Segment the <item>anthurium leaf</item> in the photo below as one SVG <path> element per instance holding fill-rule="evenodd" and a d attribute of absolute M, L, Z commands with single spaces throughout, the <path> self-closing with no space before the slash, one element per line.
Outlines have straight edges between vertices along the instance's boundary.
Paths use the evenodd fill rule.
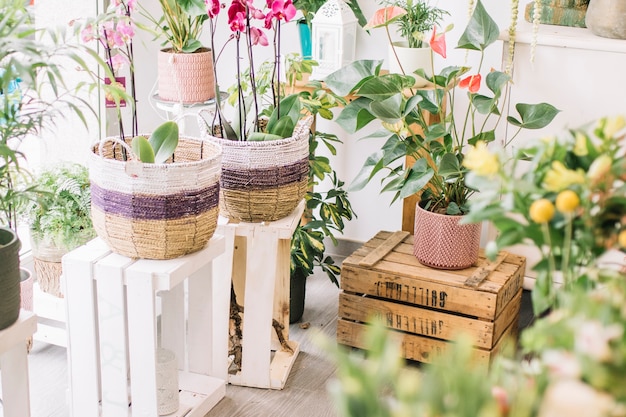
<path fill-rule="evenodd" d="M 343 129 L 350 133 L 355 133 L 375 119 L 375 116 L 372 115 L 369 110 L 369 106 L 372 100 L 364 97 L 360 97 L 348 104 L 341 112 L 336 121 Z"/>
<path fill-rule="evenodd" d="M 154 160 L 155 163 L 164 163 L 172 156 L 178 144 L 179 138 L 179 129 L 177 124 L 172 121 L 167 121 L 156 128 L 152 133 L 149 140 L 155 155 Z"/>
<path fill-rule="evenodd" d="M 497 40 L 500 31 L 495 21 L 493 20 L 484 7 L 481 0 L 477 0 L 475 8 L 464 32 L 459 39 L 457 49 L 466 49 L 482 51 L 488 46 Z"/>
<path fill-rule="evenodd" d="M 473 94 L 471 100 L 477 111 L 482 114 L 499 114 L 499 111 L 497 107 L 495 98 L 488 97 L 483 95 Z"/>
<path fill-rule="evenodd" d="M 182 50 L 185 53 L 192 53 L 203 47 L 203 46 L 200 41 L 199 41 L 195 39 L 189 39 L 185 45 L 184 46 Z"/>
<path fill-rule="evenodd" d="M 502 87 L 508 83 L 511 79 L 510 75 L 500 71 L 492 71 L 487 74 L 486 79 L 486 84 L 489 89 L 496 94 L 496 97 L 499 97 L 502 90 Z"/>
<path fill-rule="evenodd" d="M 340 96 L 346 96 L 357 88 L 371 77 L 379 73 L 383 60 L 358 60 L 328 75 L 324 80 L 328 88 L 336 94 Z"/>
<path fill-rule="evenodd" d="M 482 132 L 475 136 L 469 139 L 468 138 L 468 143 L 471 145 L 475 146 L 477 142 L 481 141 L 489 143 L 495 140 L 495 130 L 491 130 L 489 131 Z"/>
<path fill-rule="evenodd" d="M 367 158 L 363 166 L 360 171 L 354 179 L 351 184 L 349 188 L 350 191 L 357 191 L 363 189 L 374 175 L 383 167 L 378 164 L 382 161 L 383 153 L 384 151 L 380 150 Z"/>
<path fill-rule="evenodd" d="M 429 142 L 436 141 L 444 136 L 447 132 L 445 123 L 437 123 L 432 125 L 428 126 L 425 132 L 424 141 Z"/>
<path fill-rule="evenodd" d="M 456 155 L 452 153 L 447 153 L 443 155 L 443 156 L 439 164 L 438 174 L 444 178 L 448 178 L 452 176 L 457 176 L 462 173 L 460 164 L 458 159 Z"/>
<path fill-rule="evenodd" d="M 428 165 L 426 159 L 418 159 L 411 169 L 399 194 L 399 198 L 405 198 L 422 190 L 430 181 L 434 175 L 434 171 Z"/>
<path fill-rule="evenodd" d="M 405 156 L 407 152 L 407 147 L 405 142 L 397 135 L 393 134 L 382 147 L 382 151 L 384 152 L 383 159 L 383 164 L 388 165 L 400 158 Z"/>
<path fill-rule="evenodd" d="M 521 121 L 511 116 L 507 117 L 507 120 L 512 124 L 519 127 L 529 129 L 539 129 L 548 125 L 560 111 L 550 104 L 546 103 L 532 104 L 518 103 L 515 107 L 521 117 Z"/>
<path fill-rule="evenodd" d="M 192 17 L 197 16 L 201 16 L 206 15 L 206 8 L 204 0 L 174 0 L 181 8 L 185 13 Z"/>
<path fill-rule="evenodd" d="M 132 139 L 131 144 L 132 149 L 135 154 L 141 162 L 148 163 L 154 163 L 155 159 L 154 151 L 147 138 L 141 136 L 137 136 Z"/>
<path fill-rule="evenodd" d="M 441 109 L 440 103 L 443 103 L 443 92 L 440 90 L 431 90 L 421 89 L 415 91 L 415 95 L 421 97 L 420 105 L 420 109 L 425 110 L 433 114 L 437 114 Z"/>
<path fill-rule="evenodd" d="M 402 102 L 402 95 L 399 93 L 381 101 L 372 101 L 370 104 L 370 113 L 380 120 L 387 123 L 395 123 L 402 118 L 402 115 L 400 109 Z"/>
<path fill-rule="evenodd" d="M 404 89 L 411 87 L 415 81 L 413 77 L 396 74 L 386 74 L 388 75 L 370 78 L 364 82 L 358 91 L 358 95 L 369 98 L 376 101 L 382 101 L 394 95 L 402 93 Z"/>
<path fill-rule="evenodd" d="M 412 95 L 407 101 L 405 107 L 402 112 L 402 115 L 405 116 L 415 109 L 419 103 L 423 100 L 423 97 L 419 95 Z"/>
<path fill-rule="evenodd" d="M 446 209 L 446 214 L 449 215 L 459 215 L 463 214 L 463 212 L 456 202 L 450 202 L 447 208 Z"/>

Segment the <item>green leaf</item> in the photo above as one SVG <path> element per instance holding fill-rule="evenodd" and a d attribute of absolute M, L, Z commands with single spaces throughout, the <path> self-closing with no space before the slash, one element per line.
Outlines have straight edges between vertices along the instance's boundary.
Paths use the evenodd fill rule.
<path fill-rule="evenodd" d="M 490 130 L 488 131 L 484 131 L 473 137 L 468 139 L 468 143 L 473 146 L 475 146 L 477 142 L 482 141 L 487 143 L 491 142 L 495 140 L 495 130 Z"/>
<path fill-rule="evenodd" d="M 498 39 L 500 31 L 496 23 L 487 12 L 484 7 L 481 0 L 478 0 L 469 22 L 464 32 L 458 42 L 457 48 L 473 50 L 484 51 L 486 47 L 493 43 Z"/>
<path fill-rule="evenodd" d="M 358 95 L 361 96 L 380 101 L 384 100 L 394 95 L 403 93 L 402 92 L 407 88 L 411 87 L 414 83 L 414 78 L 409 76 L 405 76 L 397 74 L 388 74 L 383 76 L 368 78 L 358 90 Z"/>
<path fill-rule="evenodd" d="M 350 133 L 354 133 L 361 129 L 376 118 L 369 112 L 369 106 L 372 100 L 364 97 L 360 97 L 348 104 L 341 112 L 336 121 L 344 130 Z"/>
<path fill-rule="evenodd" d="M 203 46 L 200 41 L 199 41 L 195 39 L 189 39 L 185 45 L 184 46 L 182 50 L 183 53 L 192 53 L 203 47 Z"/>
<path fill-rule="evenodd" d="M 350 191 L 357 191 L 363 189 L 374 175 L 382 168 L 377 166 L 382 160 L 383 155 L 383 151 L 380 150 L 367 158 L 363 166 L 360 171 L 354 179 L 350 187 Z"/>
<path fill-rule="evenodd" d="M 503 86 L 508 83 L 511 79 L 510 75 L 500 71 L 492 71 L 487 74 L 486 79 L 486 84 L 489 89 L 496 94 L 496 98 L 500 96 Z"/>
<path fill-rule="evenodd" d="M 292 136 L 294 128 L 295 128 L 295 124 L 293 120 L 289 115 L 285 115 L 280 118 L 275 124 L 269 133 L 275 136 L 278 136 L 282 138 L 286 138 Z"/>
<path fill-rule="evenodd" d="M 185 13 L 192 17 L 206 15 L 207 12 L 204 0 L 175 0 L 176 2 L 181 8 Z"/>
<path fill-rule="evenodd" d="M 280 106 L 274 109 L 267 125 L 267 132 L 280 135 L 283 137 L 290 137 L 295 126 L 300 118 L 302 109 L 298 94 L 292 94 L 287 96 L 280 101 Z M 286 117 L 290 118 L 292 122 L 291 132 L 284 128 L 291 126 L 283 121 L 281 127 L 278 126 L 278 122 Z"/>
<path fill-rule="evenodd" d="M 407 147 L 405 142 L 396 134 L 392 134 L 383 146 L 382 149 L 383 153 L 383 164 L 388 165 L 397 160 L 405 156 L 407 152 Z"/>
<path fill-rule="evenodd" d="M 141 136 L 137 136 L 132 139 L 131 144 L 133 151 L 140 161 L 146 163 L 154 163 L 155 157 L 152 147 L 149 142 L 145 137 Z"/>
<path fill-rule="evenodd" d="M 179 138 L 179 129 L 177 124 L 172 121 L 167 121 L 156 128 L 152 133 L 149 140 L 151 146 L 152 146 L 155 155 L 154 160 L 155 163 L 165 163 L 173 154 L 178 144 Z"/>
<path fill-rule="evenodd" d="M 370 104 L 370 111 L 372 115 L 384 122 L 389 123 L 395 123 L 403 117 L 400 111 L 402 100 L 402 95 L 399 93 L 381 101 L 372 101 Z"/>
<path fill-rule="evenodd" d="M 251 132 L 247 137 L 248 142 L 249 141 L 268 141 L 281 139 L 284 137 L 279 135 L 269 133 L 257 132 Z"/>
<path fill-rule="evenodd" d="M 399 195 L 399 198 L 405 198 L 420 191 L 429 183 L 433 176 L 434 172 L 431 167 L 428 166 L 426 159 L 418 159 L 412 167 Z"/>
<path fill-rule="evenodd" d="M 334 93 L 340 96 L 346 96 L 348 95 L 371 77 L 379 73 L 383 60 L 358 60 L 328 75 L 324 80 L 328 88 Z"/>
<path fill-rule="evenodd" d="M 512 124 L 521 128 L 532 129 L 539 129 L 548 125 L 560 111 L 550 104 L 546 103 L 532 104 L 518 103 L 515 107 L 521 118 L 521 122 L 511 116 L 507 117 L 507 120 Z"/>
<path fill-rule="evenodd" d="M 452 153 L 447 153 L 443 155 L 439 167 L 438 174 L 444 178 L 448 178 L 454 176 L 458 176 L 462 173 L 460 164 L 458 159 L 456 155 Z"/>

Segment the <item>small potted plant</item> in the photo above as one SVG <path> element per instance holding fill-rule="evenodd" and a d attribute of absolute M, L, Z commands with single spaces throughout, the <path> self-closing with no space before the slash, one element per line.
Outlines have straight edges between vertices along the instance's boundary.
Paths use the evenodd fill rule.
<path fill-rule="evenodd" d="M 92 239 L 95 235 L 90 215 L 90 187 L 88 170 L 85 166 L 74 163 L 62 163 L 46 169 L 34 177 L 33 184 L 41 193 L 37 200 L 28 205 L 25 212 L 29 224 L 35 270 L 41 290 L 57 297 L 62 297 L 62 292 L 60 287 L 61 265 L 61 257 L 68 252 Z"/>
<path fill-rule="evenodd" d="M 412 76 L 396 74 L 380 74 L 381 61 L 364 60 L 356 62 L 328 76 L 325 80 L 330 89 L 340 95 L 354 94 L 357 98 L 346 106 L 337 120 L 348 132 L 357 132 L 374 120 L 380 121 L 383 129 L 372 136 L 382 141 L 381 150 L 370 156 L 351 186 L 353 190 L 363 188 L 378 172 L 384 172 L 383 191 L 395 192 L 395 201 L 421 192 L 421 200 L 416 208 L 414 243 L 415 254 L 420 262 L 431 267 L 457 269 L 469 267 L 477 260 L 480 240 L 480 225 L 462 224 L 462 216 L 469 211 L 468 198 L 477 190 L 467 185 L 465 179 L 468 169 L 464 164 L 464 156 L 470 146 L 495 140 L 497 127 L 506 112 L 507 101 L 504 92 L 511 79 L 509 74 L 499 71 L 489 71 L 485 77 L 485 89 L 481 92 L 482 68 L 451 66 L 444 68 L 439 74 L 429 77 L 422 69 L 416 72 L 434 85 L 434 89 L 413 89 L 414 80 Z M 498 39 L 499 29 L 479 0 L 466 29 L 459 40 L 457 48 L 473 50 L 483 54 L 486 48 Z M 558 110 L 548 103 L 532 104 L 515 104 L 519 116 L 509 115 L 505 120 L 518 130 L 542 128 L 552 121 Z M 432 37 L 430 44 L 433 51 L 445 56 L 445 33 Z M 457 109 L 456 94 L 466 93 L 469 101 L 466 109 L 461 113 Z M 414 159 L 414 164 L 401 165 L 408 156 Z M 457 119 L 455 114 L 464 114 L 465 118 Z M 437 117 L 437 122 L 433 124 L 429 117 Z M 421 220 L 429 221 L 425 226 Z M 446 224 L 449 229 L 439 227 Z"/>
<path fill-rule="evenodd" d="M 431 4 L 426 0 L 387 0 L 384 4 L 388 5 L 377 11 L 366 27 L 367 28 L 385 27 L 390 44 L 388 62 L 390 72 L 411 75 L 418 69 L 422 69 L 431 77 L 433 69 L 432 56 L 427 36 L 441 23 L 443 16 L 450 13 Z M 396 23 L 397 29 L 403 40 L 399 41 L 392 41 L 389 27 L 391 23 Z M 417 76 L 415 87 L 422 87 L 426 85 L 426 79 Z"/>
<path fill-rule="evenodd" d="M 142 15 L 151 23 L 153 27 L 140 26 L 154 34 L 156 38 L 161 39 L 163 48 L 158 52 L 158 95 L 160 100 L 185 103 L 201 103 L 213 98 L 216 92 L 213 71 L 213 51 L 202 45 L 199 39 L 202 32 L 204 23 L 208 19 L 207 8 L 203 0 L 159 0 L 162 15 L 158 18 L 149 13 L 145 8 L 141 6 Z"/>

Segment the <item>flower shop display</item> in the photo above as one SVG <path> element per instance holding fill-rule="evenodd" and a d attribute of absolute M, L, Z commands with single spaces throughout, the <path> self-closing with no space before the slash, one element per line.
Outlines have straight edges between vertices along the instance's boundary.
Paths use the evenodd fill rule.
<path fill-rule="evenodd" d="M 205 137 L 223 148 L 222 177 L 220 184 L 220 204 L 222 213 L 229 218 L 249 222 L 273 221 L 289 215 L 303 198 L 307 188 L 309 167 L 308 156 L 308 138 L 312 117 L 304 117 L 300 100 L 297 94 L 283 96 L 280 77 L 281 72 L 280 35 L 282 22 L 290 21 L 295 15 L 296 11 L 291 1 L 276 0 L 261 8 L 237 0 L 233 0 L 228 8 L 228 23 L 232 33 L 228 41 L 233 43 L 236 51 L 237 85 L 235 89 L 234 111 L 231 120 L 226 117 L 226 110 L 220 98 L 216 97 L 216 111 L 212 118 L 199 115 L 200 129 Z M 269 81 L 263 86 L 258 83 L 253 48 L 269 45 L 268 35 L 274 38 Z M 215 6 L 208 9 L 211 34 L 215 34 L 219 17 L 225 15 Z M 243 71 L 240 63 L 242 54 L 246 55 L 249 68 L 248 72 Z M 243 84 L 250 86 L 250 94 L 244 95 Z"/>
<path fill-rule="evenodd" d="M 389 72 L 398 73 L 405 75 L 414 73 L 418 68 L 422 68 L 431 77 L 433 72 L 432 54 L 427 39 L 427 34 L 440 24 L 444 15 L 449 13 L 423 0 L 389 0 L 384 2 L 387 6 L 378 10 L 365 28 L 385 27 L 390 46 L 388 58 Z M 403 41 L 392 41 L 389 29 L 390 24 L 396 24 L 398 33 L 403 37 Z M 416 77 L 416 83 L 413 87 L 423 87 L 427 84 L 426 80 L 420 77 Z"/>
<path fill-rule="evenodd" d="M 65 43 L 66 37 L 64 33 L 36 29 L 25 3 L 20 1 L 7 1 L 0 4 L 0 60 L 2 67 L 0 74 L 0 152 L 0 231 L 0 319 L 0 330 L 12 325 L 18 318 L 20 306 L 20 285 L 19 252 L 21 244 L 16 232 L 23 207 L 39 195 L 38 190 L 30 184 L 30 174 L 20 146 L 25 138 L 33 136 L 61 121 L 67 115 L 74 114 L 84 121 L 85 106 L 70 93 L 74 90 L 66 85 L 59 62 L 64 61 L 84 69 L 84 62 L 81 55 L 84 51 L 82 47 L 69 43 Z"/>
<path fill-rule="evenodd" d="M 47 168 L 37 174 L 33 179 L 33 183 L 41 193 L 40 197 L 26 207 L 26 216 L 28 220 L 31 239 L 35 270 L 40 290 L 61 298 L 60 277 L 62 272 L 61 259 L 64 254 L 75 248 L 84 244 L 95 236 L 90 213 L 90 207 L 91 201 L 89 183 L 89 175 L 87 167 L 74 163 L 62 163 Z"/>
<path fill-rule="evenodd" d="M 381 149 L 368 157 L 362 169 L 350 187 L 355 190 L 361 189 L 373 179 L 376 174 L 382 173 L 382 191 L 395 193 L 393 201 L 421 192 L 420 209 L 450 216 L 459 216 L 469 213 L 468 199 L 478 190 L 464 183 L 468 169 L 463 165 L 464 155 L 469 146 L 479 141 L 491 142 L 496 139 L 498 125 L 502 123 L 508 102 L 506 92 L 511 79 L 509 74 L 495 70 L 482 74 L 483 69 L 454 66 L 445 67 L 440 73 L 430 77 L 421 69 L 415 73 L 433 84 L 434 88 L 424 89 L 413 89 L 415 79 L 412 75 L 380 74 L 381 61 L 360 60 L 328 76 L 325 81 L 331 90 L 339 95 L 353 94 L 356 98 L 343 109 L 337 121 L 347 132 L 356 133 L 375 120 L 381 123 L 382 129 L 367 137 L 381 141 Z M 421 225 L 415 224 L 415 253 L 424 264 L 444 268 L 465 268 L 477 259 L 479 246 L 479 230 L 468 231 L 468 238 L 457 238 L 455 230 L 424 233 Z M 498 39 L 499 29 L 479 0 L 467 27 L 458 42 L 457 48 L 484 54 L 486 48 Z M 530 104 L 519 103 L 514 106 L 519 115 L 509 115 L 505 120 L 517 130 L 507 141 L 510 142 L 521 129 L 536 129 L 544 127 L 552 121 L 558 110 L 548 103 Z M 430 42 L 433 51 L 445 57 L 445 34 L 433 32 Z M 464 119 L 458 120 L 454 115 L 458 113 L 457 94 L 467 94 L 468 102 Z M 468 242 L 472 256 L 464 256 L 456 262 L 457 247 L 464 242 Z M 444 264 L 423 254 L 433 253 L 449 261 Z M 402 165 L 408 155 L 415 163 Z M 430 116 L 438 117 L 437 122 L 430 122 Z"/>
<path fill-rule="evenodd" d="M 217 224 L 218 210 L 221 149 L 218 145 L 194 137 L 180 136 L 176 122 L 168 121 L 155 128 L 150 135 L 138 136 L 137 127 L 132 38 L 134 34 L 131 18 L 135 3 L 121 1 L 110 6 L 106 13 L 86 22 L 81 33 L 84 40 L 95 39 L 103 46 L 105 59 L 98 61 L 104 69 L 108 81 L 100 85 L 116 108 L 119 121 L 119 136 L 107 138 L 91 146 L 89 172 L 91 183 L 91 215 L 96 232 L 115 252 L 133 258 L 168 259 L 178 257 L 202 249 L 213 235 Z M 125 133 L 121 110 L 122 100 L 132 108 L 131 135 Z M 123 68 L 123 64 L 128 64 L 130 85 L 127 93 L 123 85 L 115 84 L 115 77 Z"/>
<path fill-rule="evenodd" d="M 585 270 L 596 265 L 598 257 L 608 250 L 618 248 L 626 235 L 626 195 L 624 155 L 624 130 L 626 123 L 623 116 L 604 117 L 586 126 L 570 129 L 558 137 L 548 137 L 519 148 L 511 158 L 501 150 L 489 150 L 480 142 L 468 155 L 464 163 L 472 169 L 469 179 L 470 185 L 481 189 L 473 203 L 469 218 L 475 221 L 490 220 L 499 232 L 497 239 L 486 247 L 491 256 L 501 248 L 520 243 L 532 244 L 541 252 L 541 258 L 533 268 L 537 274 L 533 295 L 533 305 L 536 313 L 540 313 L 553 306 L 556 300 L 555 275 L 560 275 L 566 288 L 589 284 Z"/>
<path fill-rule="evenodd" d="M 162 44 L 163 48 L 159 51 L 157 63 L 158 75 L 158 94 L 160 100 L 184 103 L 199 103 L 214 98 L 216 93 L 213 68 L 214 62 L 213 50 L 205 47 L 200 43 L 199 39 L 205 23 L 208 18 L 207 7 L 204 0 L 159 0 L 162 14 L 158 19 L 140 5 L 142 13 L 152 24 L 153 28 L 141 27 L 154 33 L 156 38 L 163 40 Z"/>

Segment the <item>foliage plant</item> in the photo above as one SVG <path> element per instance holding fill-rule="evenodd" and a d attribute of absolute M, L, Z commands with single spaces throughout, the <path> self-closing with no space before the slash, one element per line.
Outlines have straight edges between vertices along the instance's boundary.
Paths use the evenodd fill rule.
<path fill-rule="evenodd" d="M 293 4 L 297 10 L 301 11 L 304 21 L 310 26 L 315 14 L 328 0 L 294 0 Z M 346 0 L 346 3 L 352 11 L 357 19 L 358 23 L 362 27 L 366 25 L 366 19 L 359 4 L 358 0 Z"/>
<path fill-rule="evenodd" d="M 153 25 L 152 29 L 142 25 L 142 28 L 149 30 L 158 38 L 163 40 L 162 47 L 170 47 L 173 52 L 178 53 L 192 53 L 203 47 L 199 39 L 203 29 L 204 24 L 208 18 L 205 1 L 201 0 L 159 0 L 162 14 L 158 19 L 147 11 L 145 7 L 139 5 L 143 16 Z"/>
<path fill-rule="evenodd" d="M 386 0 L 382 3 L 388 6 L 376 12 L 374 19 L 380 16 L 381 21 L 374 20 L 367 24 L 372 27 L 386 26 L 389 39 L 388 25 L 394 22 L 397 26 L 397 31 L 408 44 L 409 48 L 421 48 L 428 45 L 427 34 L 440 24 L 444 16 L 450 14 L 445 10 L 434 6 L 423 0 Z"/>
<path fill-rule="evenodd" d="M 74 163 L 64 163 L 44 170 L 36 175 L 33 183 L 41 193 L 36 202 L 32 202 L 26 209 L 26 216 L 28 220 L 32 239 L 39 242 L 46 242 L 60 249 L 68 251 L 86 242 L 95 236 L 90 214 L 90 186 L 88 169 L 82 165 Z"/>
<path fill-rule="evenodd" d="M 537 276 L 533 294 L 534 307 L 538 314 L 555 304 L 554 275 L 560 273 L 566 287 L 588 284 L 584 270 L 595 264 L 600 256 L 610 249 L 626 249 L 626 171 L 624 140 L 626 122 L 623 116 L 603 117 L 585 126 L 567 130 L 560 135 L 547 137 L 517 148 L 514 155 L 508 157 L 503 150 L 489 150 L 481 142 L 467 155 L 466 163 L 472 170 L 467 181 L 474 187 L 481 188 L 481 194 L 472 202 L 470 221 L 490 220 L 499 232 L 497 238 L 487 246 L 489 255 L 510 245 L 529 244 L 537 248 L 541 255 L 540 261 L 534 266 Z"/>
<path fill-rule="evenodd" d="M 369 136 L 381 142 L 381 149 L 368 157 L 362 169 L 352 183 L 352 190 L 361 189 L 379 173 L 384 173 L 381 191 L 394 193 L 394 201 L 421 191 L 421 206 L 427 210 L 452 215 L 464 214 L 469 210 L 468 199 L 477 190 L 465 183 L 467 169 L 462 163 L 468 146 L 480 141 L 491 142 L 496 139 L 496 130 L 507 110 L 507 90 L 512 77 L 504 72 L 493 70 L 483 76 L 482 61 L 486 48 L 498 39 L 499 29 L 479 0 L 464 32 L 458 42 L 457 48 L 480 53 L 481 61 L 477 69 L 450 65 L 430 78 L 421 68 L 415 73 L 427 80 L 433 88 L 413 89 L 415 78 L 409 75 L 381 74 L 381 61 L 365 60 L 357 61 L 329 75 L 324 81 L 338 95 L 352 94 L 357 97 L 341 113 L 337 121 L 348 133 L 358 132 L 374 120 L 381 122 L 382 129 Z M 514 107 L 519 115 L 504 117 L 507 122 L 517 129 L 511 140 L 523 129 L 535 129 L 546 127 L 559 111 L 548 103 L 532 104 L 517 103 Z M 433 51 L 445 57 L 445 33 L 439 34 L 433 32 L 430 42 Z M 455 114 L 461 114 L 458 110 L 457 94 L 467 94 L 468 102 L 463 120 L 456 119 Z M 409 166 L 402 166 L 406 156 L 414 158 L 416 162 Z"/>
<path fill-rule="evenodd" d="M 85 49 L 79 45 L 69 42 L 65 33 L 56 29 L 36 29 L 23 0 L 1 0 L 0 5 L 0 60 L 2 67 L 0 74 L 0 224 L 6 224 L 15 230 L 19 211 L 39 195 L 36 188 L 30 182 L 30 175 L 25 167 L 26 160 L 19 146 L 25 138 L 39 134 L 46 129 L 52 128 L 71 113 L 84 122 L 86 112 L 91 110 L 88 105 L 72 93 L 82 86 L 69 87 L 64 78 L 61 62 L 65 61 L 83 70 L 86 66 L 84 58 Z"/>

